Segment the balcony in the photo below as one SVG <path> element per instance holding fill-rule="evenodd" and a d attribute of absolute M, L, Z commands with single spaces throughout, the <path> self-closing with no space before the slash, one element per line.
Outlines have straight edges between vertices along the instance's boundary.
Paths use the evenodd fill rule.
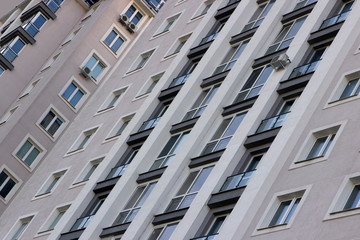
<path fill-rule="evenodd" d="M 295 68 L 292 72 L 289 78 L 290 79 L 292 79 L 303 76 L 304 75 L 315 72 L 315 71 L 317 67 L 321 61 L 322 60 L 317 60 L 319 61 L 312 62 L 308 64 Z"/>
<path fill-rule="evenodd" d="M 223 185 L 220 190 L 220 192 L 231 190 L 247 186 L 248 183 L 253 174 L 256 170 L 254 170 L 252 171 L 246 172 L 228 177 Z"/>
<path fill-rule="evenodd" d="M 95 215 L 91 215 L 89 216 L 77 219 L 75 223 L 71 229 L 70 230 L 70 231 L 74 231 L 84 229 L 86 228 L 94 216 Z"/>
<path fill-rule="evenodd" d="M 262 121 L 256 132 L 256 133 L 260 133 L 266 131 L 276 128 L 281 127 L 283 124 L 286 118 L 289 113 L 290 112 L 286 112 L 286 113 L 281 114 L 274 117 L 273 117 L 263 120 Z"/>
<path fill-rule="evenodd" d="M 211 240 L 216 239 L 216 238 L 218 234 L 212 234 L 214 235 L 209 235 L 201 237 L 195 238 L 190 239 L 192 240 Z"/>
<path fill-rule="evenodd" d="M 187 74 L 186 74 L 182 76 L 175 78 L 174 78 L 169 86 L 169 88 L 177 86 L 182 84 L 185 83 L 188 78 L 189 78 L 190 74 L 191 73 Z"/>
<path fill-rule="evenodd" d="M 350 11 L 348 11 L 343 13 L 328 19 L 324 20 L 319 29 L 320 30 L 324 29 L 325 28 L 329 27 L 341 22 L 345 21 L 347 16 L 349 15 Z"/>
<path fill-rule="evenodd" d="M 144 122 L 143 123 L 139 129 L 138 132 L 140 132 L 150 129 L 154 128 L 160 120 L 161 118 L 162 117 L 158 117 Z"/>
<path fill-rule="evenodd" d="M 204 37 L 199 44 L 200 45 L 202 45 L 212 41 L 216 38 L 219 32 L 217 32 L 213 34 L 208 36 Z"/>
<path fill-rule="evenodd" d="M 127 168 L 129 164 L 126 164 L 124 165 L 112 168 L 110 172 L 106 178 L 106 180 L 122 176 L 125 171 Z"/>

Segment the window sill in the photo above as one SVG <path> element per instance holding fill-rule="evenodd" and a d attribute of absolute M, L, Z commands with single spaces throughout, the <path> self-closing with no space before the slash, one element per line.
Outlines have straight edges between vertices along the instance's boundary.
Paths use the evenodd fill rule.
<path fill-rule="evenodd" d="M 356 215 L 360 214 L 360 207 L 355 208 L 350 209 L 335 211 L 333 212 L 329 212 L 326 217 L 325 217 L 323 221 L 328 221 L 341 218 L 348 217 L 355 215 Z"/>
<path fill-rule="evenodd" d="M 335 100 L 328 103 L 328 104 L 324 109 L 337 106 L 340 105 L 350 102 L 355 101 L 360 99 L 359 95 L 354 95 L 341 99 Z"/>
<path fill-rule="evenodd" d="M 154 35 L 152 37 L 150 40 L 155 39 L 164 35 L 170 32 L 171 31 L 167 30 L 162 32 L 161 32 Z"/>
<path fill-rule="evenodd" d="M 255 236 L 259 235 L 272 233 L 274 232 L 286 230 L 290 228 L 289 224 L 279 224 L 279 225 L 263 227 L 256 229 L 254 233 L 250 236 Z"/>
<path fill-rule="evenodd" d="M 303 167 L 314 164 L 327 160 L 327 156 L 319 156 L 319 157 L 308 159 L 296 161 L 292 163 L 289 169 L 289 170 L 296 169 L 302 167 Z"/>

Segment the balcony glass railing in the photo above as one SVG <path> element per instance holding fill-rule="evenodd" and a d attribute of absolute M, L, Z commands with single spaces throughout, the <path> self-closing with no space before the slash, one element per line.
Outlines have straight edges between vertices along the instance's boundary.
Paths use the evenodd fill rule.
<path fill-rule="evenodd" d="M 228 4 L 227 5 L 227 6 L 237 2 L 240 2 L 242 0 L 229 0 Z"/>
<path fill-rule="evenodd" d="M 13 62 L 17 56 L 17 55 L 10 47 L 6 47 L 0 50 L 0 54 L 2 54 L 9 62 Z"/>
<path fill-rule="evenodd" d="M 77 219 L 75 223 L 71 229 L 70 230 L 70 231 L 74 231 L 84 229 L 87 227 L 94 215 L 91 215 L 89 216 Z"/>
<path fill-rule="evenodd" d="M 256 170 L 251 171 L 247 172 L 246 172 L 228 177 L 223 185 L 220 190 L 220 192 L 221 192 L 238 188 L 247 186 L 248 183 L 253 174 Z"/>
<path fill-rule="evenodd" d="M 203 38 L 199 44 L 200 45 L 207 43 L 214 40 L 217 36 L 219 32 L 217 32 L 213 34 Z"/>
<path fill-rule="evenodd" d="M 290 112 L 287 112 L 282 114 L 266 119 L 262 120 L 262 121 L 256 132 L 257 133 L 259 133 L 276 128 L 282 126 L 286 118 L 289 113 Z"/>
<path fill-rule="evenodd" d="M 158 122 L 160 121 L 161 117 L 157 117 L 157 118 L 149 120 L 144 122 L 139 129 L 138 133 L 139 132 L 144 131 L 155 127 Z"/>
<path fill-rule="evenodd" d="M 218 234 L 211 234 L 213 235 L 202 236 L 204 237 L 193 238 L 190 240 L 212 240 L 216 239 L 216 238 Z"/>
<path fill-rule="evenodd" d="M 157 13 L 164 4 L 167 1 L 165 0 L 143 0 L 143 2 L 147 4 L 151 9 L 152 10 L 156 13 Z"/>
<path fill-rule="evenodd" d="M 177 86 L 186 82 L 187 79 L 189 78 L 190 74 L 186 74 L 186 75 L 181 76 L 174 79 L 173 80 L 169 86 L 169 88 L 172 87 Z"/>
<path fill-rule="evenodd" d="M 106 178 L 106 180 L 121 176 L 122 176 L 126 169 L 127 169 L 128 165 L 129 164 L 126 164 L 124 165 L 112 168 L 110 172 Z"/>
<path fill-rule="evenodd" d="M 346 18 L 350 12 L 351 11 L 348 11 L 343 13 L 328 19 L 324 20 L 320 27 L 320 30 L 336 24 L 342 22 L 346 20 Z"/>
<path fill-rule="evenodd" d="M 305 75 L 309 73 L 314 73 L 317 67 L 321 61 L 322 60 L 317 60 L 319 61 L 312 62 L 308 64 L 295 68 L 292 72 L 289 78 L 290 79 L 291 79 Z"/>

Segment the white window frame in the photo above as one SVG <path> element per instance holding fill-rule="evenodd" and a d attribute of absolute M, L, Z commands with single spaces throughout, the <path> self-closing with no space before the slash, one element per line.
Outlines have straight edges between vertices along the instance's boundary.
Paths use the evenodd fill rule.
<path fill-rule="evenodd" d="M 100 108 L 97 112 L 97 113 L 101 113 L 109 111 L 115 109 L 126 93 L 128 88 L 128 86 L 127 86 L 120 88 L 113 91 L 112 92 L 107 98 Z"/>
<path fill-rule="evenodd" d="M 53 230 L 55 229 L 53 228 L 51 228 L 55 221 L 56 221 L 56 225 L 55 223 L 54 228 L 58 223 L 69 208 L 70 208 L 71 204 L 69 203 L 67 204 L 55 207 L 54 209 L 47 218 L 44 223 L 40 228 L 36 236 L 41 236 L 47 234 Z M 60 214 L 62 214 L 60 218 L 58 219 L 57 219 Z"/>
<path fill-rule="evenodd" d="M 180 37 L 176 40 L 175 41 L 170 48 L 166 54 L 165 53 L 164 59 L 166 59 L 177 55 L 181 50 L 186 43 L 187 41 L 190 37 L 192 33 L 188 33 Z"/>
<path fill-rule="evenodd" d="M 81 26 L 78 28 L 70 34 L 69 34 L 61 45 L 62 46 L 64 46 L 70 43 L 78 33 L 81 29 L 83 27 Z"/>
<path fill-rule="evenodd" d="M 155 52 L 156 50 L 156 48 L 154 48 L 149 50 L 148 50 L 140 54 L 133 63 L 130 68 L 126 73 L 126 75 L 137 72 L 143 69 L 147 64 Z"/>
<path fill-rule="evenodd" d="M 259 4 L 259 5 L 253 14 L 251 18 L 247 24 L 244 27 L 242 31 L 243 32 L 250 30 L 256 27 L 259 27 L 270 10 L 275 2 L 275 0 L 267 0 L 269 1 Z M 254 16 L 258 11 L 258 10 L 261 6 L 265 6 L 264 7 L 257 17 L 255 19 L 251 19 L 255 17 Z M 267 14 L 265 16 L 263 15 L 266 10 L 267 10 Z M 268 9 L 270 5 L 270 9 L 268 11 Z M 259 22 L 260 22 L 260 24 L 256 24 Z M 270 4 L 271 2 L 271 6 Z M 256 25 L 258 26 L 255 26 Z"/>
<path fill-rule="evenodd" d="M 31 92 L 39 82 L 41 79 L 42 78 L 38 79 L 37 80 L 32 82 L 23 92 L 18 99 L 19 100 L 23 99 L 24 98 L 30 94 Z"/>
<path fill-rule="evenodd" d="M 40 12 L 38 12 L 29 19 L 27 20 L 21 25 L 23 29 L 27 32 L 26 27 L 28 27 L 30 25 L 34 28 L 36 29 L 37 33 L 33 36 L 31 37 L 34 37 L 40 32 L 41 28 L 45 25 L 48 20 L 48 19 L 45 15 Z M 34 23 L 40 15 L 45 19 L 45 21 L 43 25 L 38 29 L 34 24 Z M 30 32 L 29 35 L 31 35 Z"/>
<path fill-rule="evenodd" d="M 357 89 L 360 88 L 360 69 L 355 69 L 350 72 L 344 74 L 339 78 L 341 79 L 338 83 L 334 89 L 335 89 L 332 94 L 328 101 L 327 107 L 326 105 L 325 108 L 335 106 L 352 101 L 358 100 L 360 98 L 360 94 L 355 94 Z M 341 99 L 340 98 L 343 93 L 349 82 L 358 79 L 359 79 L 350 96 L 345 97 Z"/>
<path fill-rule="evenodd" d="M 6 123 L 15 112 L 19 107 L 21 105 L 18 105 L 14 107 L 9 110 L 0 120 L 0 126 L 1 126 Z"/>
<path fill-rule="evenodd" d="M 138 23 L 134 25 L 140 27 L 142 23 L 144 18 L 146 18 L 147 15 L 142 12 L 135 2 L 131 2 L 124 10 L 122 13 L 122 15 L 126 15 L 125 14 L 130 8 L 132 6 L 136 9 L 134 13 L 133 13 L 129 19 L 129 23 L 132 22 L 133 18 L 135 17 L 137 13 L 140 13 L 142 16 Z"/>
<path fill-rule="evenodd" d="M 156 230 L 161 229 L 161 230 L 157 238 L 155 239 L 158 240 L 162 237 L 162 235 L 167 228 L 167 227 L 171 226 L 176 225 L 175 228 L 172 233 L 175 231 L 179 223 L 178 221 L 174 221 L 176 222 L 171 222 L 158 226 L 154 227 L 154 229 L 152 233 L 151 232 L 151 236 Z M 151 237 L 150 235 L 148 239 Z"/>
<path fill-rule="evenodd" d="M 11 228 L 10 230 L 6 235 L 4 239 L 5 240 L 9 240 L 13 239 L 23 224 L 26 223 L 25 227 L 20 233 L 17 237 L 16 239 L 21 239 L 20 237 L 22 236 L 29 226 L 30 223 L 31 225 L 31 222 L 35 217 L 36 214 L 29 214 L 31 215 L 22 216 L 17 219 L 15 223 Z"/>
<path fill-rule="evenodd" d="M 295 161 L 291 164 L 289 169 L 292 169 L 320 162 L 327 160 L 332 151 L 344 128 L 346 124 L 346 121 L 331 124 L 320 128 L 314 129 L 310 132 L 304 141 L 297 154 L 295 158 L 294 157 Z M 328 148 L 325 154 L 316 158 L 310 159 L 306 159 L 318 138 L 324 137 L 335 133 L 335 136 Z"/>
<path fill-rule="evenodd" d="M 59 93 L 58 95 L 60 99 L 66 103 L 69 107 L 69 108 L 75 112 L 78 112 L 88 97 L 88 95 L 89 91 L 82 85 L 80 81 L 73 76 L 72 76 L 69 81 L 65 84 L 63 88 Z M 82 97 L 74 107 L 70 102 L 75 93 L 80 90 L 85 94 Z M 70 101 L 64 97 L 63 96 L 63 95 L 67 89 L 71 84 L 73 84 L 78 88 L 71 94 L 70 98 L 69 96 Z"/>
<path fill-rule="evenodd" d="M 84 151 L 89 144 L 92 140 L 97 131 L 100 127 L 101 126 L 94 126 L 96 127 L 89 128 L 85 130 L 83 130 L 74 142 L 67 152 L 65 156 L 67 156 L 80 152 Z M 81 148 L 79 147 L 82 145 L 83 145 Z M 88 138 L 86 137 L 91 136 Z M 84 142 L 85 140 L 85 144 Z"/>
<path fill-rule="evenodd" d="M 79 185 L 88 181 L 96 170 L 105 157 L 104 155 L 103 157 L 99 157 L 89 161 L 86 165 L 81 171 L 80 173 L 76 178 L 72 185 Z M 88 179 L 84 179 L 89 175 Z M 93 167 L 96 166 L 95 168 Z"/>
<path fill-rule="evenodd" d="M 53 106 L 55 105 L 50 105 L 47 109 L 41 116 L 37 122 L 36 125 L 53 141 L 55 141 L 63 131 L 66 127 L 69 121 Z M 46 128 L 44 128 L 41 124 L 41 123 L 44 119 L 50 112 L 52 112 L 54 113 L 56 117 L 53 118 Z M 63 122 L 52 136 L 48 131 L 49 127 L 50 129 L 53 123 L 54 123 L 56 119 L 58 119 Z"/>
<path fill-rule="evenodd" d="M 123 132 L 126 128 L 130 122 L 133 117 L 134 117 L 135 113 L 131 113 L 133 114 L 129 114 L 120 118 L 115 125 L 111 130 L 108 135 L 105 139 L 105 141 L 107 141 L 115 139 L 121 136 Z M 118 132 L 121 130 L 121 131 L 119 134 Z"/>
<path fill-rule="evenodd" d="M 60 170 L 55 171 L 57 172 L 52 172 L 44 182 L 40 188 L 35 195 L 33 199 L 37 199 L 46 197 L 52 195 L 52 194 L 58 186 L 68 171 L 68 169 L 62 169 Z"/>
<path fill-rule="evenodd" d="M 15 149 L 12 154 L 14 158 L 18 160 L 28 171 L 32 172 L 33 170 L 46 153 L 46 151 L 44 147 L 29 134 L 27 134 L 20 143 Z M 23 161 L 25 160 L 20 159 L 17 155 L 18 152 L 27 141 L 29 141 L 33 146 L 31 149 L 35 146 L 40 152 L 31 164 L 29 167 L 27 164 Z M 29 152 L 31 152 L 32 151 L 28 151 L 25 156 L 28 156 Z"/>
<path fill-rule="evenodd" d="M 202 2 L 198 8 L 195 13 L 191 18 L 190 20 L 193 21 L 202 17 L 206 15 L 208 11 L 211 7 L 211 6 L 216 0 L 206 0 Z M 207 10 L 206 11 L 206 12 L 203 11 Z M 207 6 L 209 6 L 210 4 L 210 7 Z"/>
<path fill-rule="evenodd" d="M 17 36 L 12 40 L 1 48 L 0 50 L 0 54 L 2 54 L 8 61 L 12 63 L 12 62 L 16 60 L 16 59 L 24 48 L 26 47 L 26 45 L 25 41 L 21 39 L 21 38 Z M 20 52 L 16 52 L 12 49 L 13 45 L 18 41 L 16 40 L 20 40 L 24 45 L 19 51 Z M 15 56 L 15 58 L 11 61 L 5 57 L 4 51 L 5 52 L 7 51 L 11 51 Z"/>
<path fill-rule="evenodd" d="M 104 60 L 105 58 L 102 57 L 97 51 L 93 50 L 92 50 L 82 63 L 80 68 L 84 68 L 86 66 L 88 62 L 93 56 L 97 61 L 92 68 L 90 68 L 92 72 L 99 64 L 102 64 L 104 67 L 96 79 L 91 75 L 90 78 L 95 84 L 98 84 L 103 78 L 109 69 L 111 67 L 109 63 Z"/>
<path fill-rule="evenodd" d="M 4 198 L 0 196 L 0 201 L 4 203 L 5 204 L 7 204 L 9 201 L 14 195 L 18 189 L 19 189 L 22 184 L 22 180 L 13 172 L 4 164 L 0 166 L 0 173 L 4 171 L 14 182 L 15 180 L 15 184 L 14 186 L 10 191 L 5 198 Z M 3 185 L 6 184 L 5 181 Z M 0 189 L 1 191 L 1 186 Z"/>
<path fill-rule="evenodd" d="M 152 38 L 155 38 L 163 35 L 171 31 L 180 17 L 182 13 L 183 12 L 179 12 L 165 19 L 160 26 L 156 31 L 153 36 Z"/>
<path fill-rule="evenodd" d="M 106 48 L 110 52 L 116 57 L 118 58 L 121 52 L 126 48 L 127 38 L 125 37 L 126 35 L 114 24 L 112 24 L 112 25 L 107 31 L 104 35 L 101 40 L 101 42 Z M 111 42 L 110 46 L 105 43 L 106 38 L 107 38 L 112 31 L 114 31 L 117 35 L 113 41 Z M 120 38 L 124 41 L 123 42 L 117 51 L 115 51 L 110 47 L 117 41 L 115 40 L 119 38 Z"/>
<path fill-rule="evenodd" d="M 58 58 L 61 55 L 62 51 L 60 51 L 54 55 L 45 63 L 40 71 L 41 72 L 43 72 L 49 69 L 52 65 Z"/>
<path fill-rule="evenodd" d="M 160 72 L 150 77 L 142 87 L 136 96 L 134 100 L 135 100 L 148 96 L 153 90 L 156 86 L 157 84 L 161 79 L 165 72 Z M 152 87 L 150 91 L 149 90 L 152 85 Z"/>
<path fill-rule="evenodd" d="M 291 227 L 306 200 L 311 189 L 312 185 L 305 186 L 279 192 L 274 194 L 270 201 L 259 222 L 255 230 L 252 235 L 253 236 L 287 229 Z M 294 199 L 301 198 L 299 203 L 295 210 L 292 214 L 289 220 L 286 224 L 282 224 L 273 226 L 269 226 L 270 223 L 279 207 L 282 202 Z"/>

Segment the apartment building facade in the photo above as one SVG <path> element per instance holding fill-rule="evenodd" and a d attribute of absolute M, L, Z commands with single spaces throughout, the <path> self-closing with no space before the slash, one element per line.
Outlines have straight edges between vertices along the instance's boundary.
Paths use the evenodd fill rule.
<path fill-rule="evenodd" d="M 357 0 L 263 0 L 219 1 L 169 0 L 163 5 L 158 1 L 99 1 L 91 6 L 68 0 L 62 3 L 61 8 L 82 11 L 68 31 L 72 33 L 82 26 L 71 41 L 54 49 L 50 58 L 62 52 L 44 72 L 42 65 L 29 83 L 43 76 L 30 93 L 26 104 L 14 99 L 19 108 L 26 106 L 26 111 L 15 111 L 0 129 L 5 132 L 2 151 L 13 157 L 5 162 L 0 193 L 9 191 L 3 200 L 0 231 L 4 239 L 198 239 L 360 239 L 356 224 L 359 213 L 359 175 L 356 107 L 359 90 L 359 61 L 360 33 L 358 29 L 360 4 Z M 19 173 L 10 174 L 10 169 L 16 162 Z M 152 11 L 154 5 L 162 7 L 160 12 Z M 43 150 L 35 154 L 36 145 Z M 62 17 L 58 11 L 55 23 Z M 15 185 L 7 185 L 13 177 Z M 23 175 L 19 166 L 28 171 Z M 130 28 L 131 20 L 137 26 Z"/>

